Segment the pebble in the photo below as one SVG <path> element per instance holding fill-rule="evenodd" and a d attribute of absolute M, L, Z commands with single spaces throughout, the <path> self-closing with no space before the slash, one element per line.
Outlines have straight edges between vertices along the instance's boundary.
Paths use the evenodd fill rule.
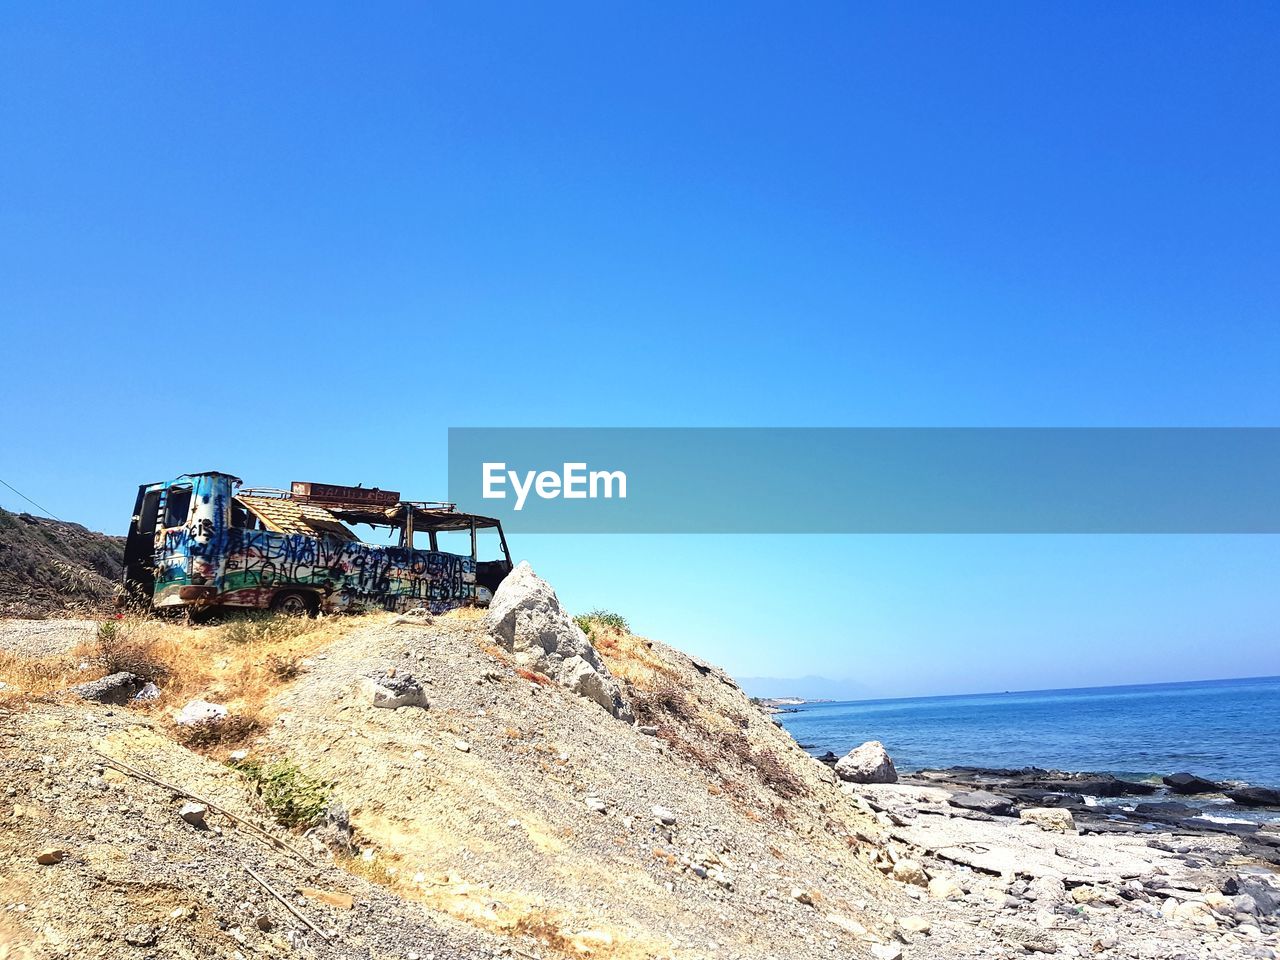
<path fill-rule="evenodd" d="M 138 924 L 129 928 L 124 935 L 124 939 L 128 944 L 138 947 L 148 947 L 154 945 L 159 937 L 159 930 L 156 926 L 148 924 Z"/>
<path fill-rule="evenodd" d="M 652 805 L 652 814 L 659 823 L 669 826 L 675 825 L 677 821 L 676 814 L 667 808 L 661 805 Z"/>
<path fill-rule="evenodd" d="M 594 796 L 590 796 L 585 799 L 585 804 L 587 808 L 595 812 L 603 814 L 607 812 L 607 806 L 604 801 Z"/>
<path fill-rule="evenodd" d="M 867 928 L 862 924 L 854 919 L 836 914 L 829 914 L 826 919 L 832 924 L 857 937 L 863 937 L 868 933 Z"/>
<path fill-rule="evenodd" d="M 928 881 L 928 893 L 933 899 L 944 900 L 958 899 L 964 895 L 963 887 L 953 878 L 945 875 L 939 875 Z"/>
<path fill-rule="evenodd" d="M 928 934 L 931 929 L 931 922 L 926 918 L 916 915 L 901 918 L 898 925 L 906 932 L 920 934 Z"/>
<path fill-rule="evenodd" d="M 36 862 L 41 865 L 48 866 L 59 864 L 69 856 L 67 851 L 56 848 L 47 848 L 38 852 L 36 856 Z"/>
<path fill-rule="evenodd" d="M 454 743 L 455 748 L 462 752 L 470 752 L 472 746 L 466 741 L 458 738 Z"/>
<path fill-rule="evenodd" d="M 207 806 L 194 802 L 185 802 L 178 811 L 179 815 L 185 822 L 198 829 L 206 829 Z"/>
<path fill-rule="evenodd" d="M 929 879 L 924 869 L 919 862 L 911 859 L 900 859 L 893 865 L 892 872 L 894 879 L 904 883 L 912 884 L 923 887 L 929 883 Z"/>

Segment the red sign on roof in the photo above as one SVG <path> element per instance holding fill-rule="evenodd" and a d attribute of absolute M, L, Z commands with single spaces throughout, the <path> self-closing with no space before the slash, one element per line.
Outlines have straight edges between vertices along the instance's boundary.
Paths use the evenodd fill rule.
<path fill-rule="evenodd" d="M 360 506 L 389 507 L 397 504 L 401 498 L 399 492 L 369 488 L 294 481 L 291 485 L 291 494 L 296 499 L 314 503 Z"/>

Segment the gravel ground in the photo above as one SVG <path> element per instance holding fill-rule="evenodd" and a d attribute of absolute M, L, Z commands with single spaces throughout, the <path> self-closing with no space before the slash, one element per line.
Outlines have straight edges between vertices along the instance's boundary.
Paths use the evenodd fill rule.
<path fill-rule="evenodd" d="M 498 956 L 503 946 L 482 932 L 442 918 L 330 864 L 313 867 L 256 839 L 219 813 L 209 812 L 206 831 L 194 828 L 178 816 L 183 800 L 164 789 L 117 772 L 98 755 L 99 751 L 195 792 L 238 815 L 265 824 L 269 822 L 239 776 L 170 742 L 149 723 L 121 710 L 42 704 L 0 716 L 0 782 L 7 784 L 0 799 L 0 956 L 19 957 L 230 957 L 289 955 L 307 958 L 397 956 L 477 958 Z M 331 937 L 330 944 L 300 922 L 248 875 L 249 866 Z M 303 887 L 349 894 L 353 908 L 341 909 L 298 895 Z M 68 853 L 59 864 L 39 865 L 37 855 L 53 848 Z M 273 827 L 273 832 L 313 857 L 307 845 Z"/>
<path fill-rule="evenodd" d="M 97 634 L 98 622 L 93 620 L 44 620 L 0 619 L 0 650 L 28 657 L 45 657 L 67 652 L 79 644 L 93 641 Z"/>
<path fill-rule="evenodd" d="M 665 650 L 673 680 L 720 723 L 730 724 L 783 757 L 807 795 L 785 799 L 761 784 L 755 772 L 741 765 L 728 779 L 679 755 L 666 742 L 615 719 L 591 701 L 521 678 L 504 659 L 487 652 L 482 623 L 440 619 L 435 626 L 380 626 L 358 630 L 311 664 L 306 679 L 279 697 L 281 715 L 262 750 L 286 752 L 319 776 L 340 780 L 339 796 L 351 811 L 359 840 L 393 862 L 401 876 L 423 876 L 414 894 L 446 912 L 492 926 L 543 918 L 570 940 L 611 942 L 622 955 L 759 957 L 834 954 L 858 948 L 859 940 L 826 919 L 828 914 L 853 919 L 866 911 L 869 892 L 885 885 L 868 867 L 855 835 L 872 821 L 840 796 L 828 771 L 810 758 L 718 672 L 704 676 L 685 655 Z M 393 667 L 423 680 L 431 707 L 376 710 L 358 682 L 361 675 Z M 792 889 L 820 891 L 821 910 L 792 898 Z M 655 805 L 673 813 L 674 825 L 659 823 Z M 724 883 L 707 874 L 708 858 L 714 858 Z"/>
<path fill-rule="evenodd" d="M 830 770 L 808 756 L 720 671 L 657 643 L 649 648 L 671 710 L 654 732 L 616 720 L 596 704 L 517 671 L 476 620 L 445 616 L 431 624 L 352 620 L 351 630 L 308 659 L 272 702 L 274 723 L 251 747 L 250 759 L 288 756 L 311 775 L 335 782 L 334 798 L 349 811 L 361 854 L 359 876 L 340 868 L 316 839 L 273 830 L 320 863 L 315 868 L 259 842 L 215 812 L 202 832 L 178 817 L 182 797 L 111 770 L 95 750 L 139 766 L 263 824 L 270 819 L 242 776 L 173 742 L 167 719 L 72 701 L 30 703 L 0 717 L 0 956 L 247 957 L 280 954 L 425 960 L 445 957 L 736 958 L 914 958 L 1055 956 L 1112 958 L 1274 957 L 1274 924 L 1224 912 L 1224 871 L 1196 871 L 1159 836 L 1154 847 L 1127 836 L 1062 837 L 1025 824 L 950 819 L 926 811 L 936 800 L 838 786 Z M 422 681 L 430 706 L 375 709 L 365 676 L 392 669 Z M 248 865 L 333 938 L 326 944 L 248 877 Z M 304 886 L 351 895 L 349 911 L 300 895 Z M 78 643 L 83 623 L 32 645 Z M 51 847 L 69 852 L 63 861 L 44 867 L 36 858 Z M 992 849 L 1000 852 L 1000 874 L 982 867 Z M 1255 865 L 1232 863 L 1241 878 Z"/>

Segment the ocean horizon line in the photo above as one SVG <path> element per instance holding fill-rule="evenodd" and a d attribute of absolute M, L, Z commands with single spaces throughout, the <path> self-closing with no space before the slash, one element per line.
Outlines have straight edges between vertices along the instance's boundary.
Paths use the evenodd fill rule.
<path fill-rule="evenodd" d="M 1104 684 L 1074 687 L 1062 687 L 1013 690 L 989 690 L 981 692 L 920 695 L 895 697 L 876 697 L 852 699 L 810 698 L 795 695 L 781 694 L 756 698 L 764 700 L 778 700 L 793 699 L 803 701 L 799 706 L 818 706 L 861 705 L 1011 696 L 1023 696 L 1057 694 L 1077 694 L 1102 691 L 1133 690 L 1148 688 L 1186 687 L 1202 685 L 1267 681 L 1280 681 L 1280 674 L 1267 674 L 1254 676 L 1209 678 L 1190 680 L 1153 681 L 1138 683 Z"/>

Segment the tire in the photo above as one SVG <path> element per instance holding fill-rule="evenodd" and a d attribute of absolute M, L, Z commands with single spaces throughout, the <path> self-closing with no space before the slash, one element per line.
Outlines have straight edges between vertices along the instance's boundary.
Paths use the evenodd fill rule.
<path fill-rule="evenodd" d="M 281 591 L 274 596 L 271 605 L 271 611 L 290 616 L 315 616 L 317 608 L 316 600 L 310 593 L 302 591 Z"/>

